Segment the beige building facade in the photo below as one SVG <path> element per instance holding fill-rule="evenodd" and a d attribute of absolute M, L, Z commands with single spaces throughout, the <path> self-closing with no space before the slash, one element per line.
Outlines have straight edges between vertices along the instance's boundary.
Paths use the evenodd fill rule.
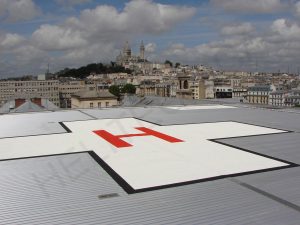
<path fill-rule="evenodd" d="M 59 90 L 60 104 L 61 108 L 71 108 L 71 95 L 76 93 L 79 92 L 86 90 L 86 86 L 84 81 L 66 81 L 64 82 L 60 82 L 59 85 Z"/>
<path fill-rule="evenodd" d="M 101 91 L 99 92 L 95 90 L 92 91 L 85 91 L 74 94 L 71 95 L 71 107 L 72 109 L 76 109 L 81 108 L 81 109 L 92 108 L 104 108 L 116 106 L 118 105 L 118 98 L 107 91 Z"/>

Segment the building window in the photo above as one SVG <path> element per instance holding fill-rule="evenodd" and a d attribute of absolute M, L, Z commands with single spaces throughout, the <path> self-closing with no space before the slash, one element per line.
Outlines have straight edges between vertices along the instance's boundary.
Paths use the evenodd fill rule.
<path fill-rule="evenodd" d="M 91 101 L 90 106 L 90 108 L 93 108 L 93 103 Z"/>
<path fill-rule="evenodd" d="M 98 102 L 98 108 L 101 108 L 101 102 Z"/>
<path fill-rule="evenodd" d="M 106 102 L 106 107 L 109 107 L 109 102 Z"/>

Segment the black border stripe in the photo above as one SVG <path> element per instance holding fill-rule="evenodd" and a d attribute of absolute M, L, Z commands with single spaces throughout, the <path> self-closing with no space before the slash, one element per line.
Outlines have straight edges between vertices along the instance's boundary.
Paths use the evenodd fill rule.
<path fill-rule="evenodd" d="M 72 132 L 63 122 L 59 122 L 60 125 L 65 129 L 67 133 L 72 133 Z"/>
<path fill-rule="evenodd" d="M 79 151 L 77 152 L 73 152 L 59 153 L 55 154 L 41 155 L 34 156 L 24 157 L 14 158 L 4 159 L 0 159 L 0 163 L 2 161 L 6 161 L 21 160 L 25 159 L 40 158 L 47 157 L 58 156 L 69 155 L 76 154 L 85 153 L 89 153 L 89 151 Z"/>
<path fill-rule="evenodd" d="M 117 184 L 123 188 L 123 190 L 129 194 L 132 194 L 136 192 L 136 190 L 131 187 L 123 178 L 108 165 L 104 160 L 93 151 L 88 151 L 88 152 L 93 159 L 108 173 Z"/>
<path fill-rule="evenodd" d="M 288 161 L 284 160 L 274 157 L 260 153 L 243 148 L 233 145 L 221 142 L 220 140 L 225 140 L 223 139 L 208 139 L 209 141 L 214 142 L 218 144 L 224 145 L 235 149 L 241 150 L 245 152 L 251 153 L 257 155 L 274 160 L 278 161 L 295 166 L 299 166 L 298 164 Z M 254 136 L 250 136 L 248 137 L 252 137 Z M 230 139 L 229 137 L 228 139 Z"/>

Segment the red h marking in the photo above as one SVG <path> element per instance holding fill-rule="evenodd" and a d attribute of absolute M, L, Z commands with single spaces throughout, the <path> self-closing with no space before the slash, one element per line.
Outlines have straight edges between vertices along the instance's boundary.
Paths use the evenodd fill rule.
<path fill-rule="evenodd" d="M 104 130 L 100 130 L 94 131 L 93 132 L 113 145 L 116 147 L 120 148 L 125 147 L 131 147 L 132 145 L 127 142 L 123 141 L 121 138 L 131 137 L 142 136 L 153 136 L 161 139 L 171 143 L 182 142 L 184 142 L 181 140 L 168 135 L 158 132 L 148 128 L 142 127 L 136 127 L 135 129 L 139 130 L 144 132 L 145 133 L 134 134 L 114 135 Z"/>

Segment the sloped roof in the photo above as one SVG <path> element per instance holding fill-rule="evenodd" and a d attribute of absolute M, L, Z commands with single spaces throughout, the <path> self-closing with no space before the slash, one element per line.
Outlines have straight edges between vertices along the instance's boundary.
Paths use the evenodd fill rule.
<path fill-rule="evenodd" d="M 0 113 L 2 114 L 11 113 L 20 113 L 33 112 L 37 112 L 51 110 L 58 110 L 59 108 L 53 103 L 47 99 L 41 99 L 41 101 L 42 107 L 36 104 L 29 100 L 27 100 L 22 104 L 19 107 L 15 108 L 15 101 L 9 101 L 3 105 L 0 109 Z"/>
<path fill-rule="evenodd" d="M 83 91 L 73 94 L 72 96 L 83 99 L 98 98 L 117 98 L 116 96 L 112 94 L 108 91 L 97 91 L 93 90 L 91 91 Z"/>

